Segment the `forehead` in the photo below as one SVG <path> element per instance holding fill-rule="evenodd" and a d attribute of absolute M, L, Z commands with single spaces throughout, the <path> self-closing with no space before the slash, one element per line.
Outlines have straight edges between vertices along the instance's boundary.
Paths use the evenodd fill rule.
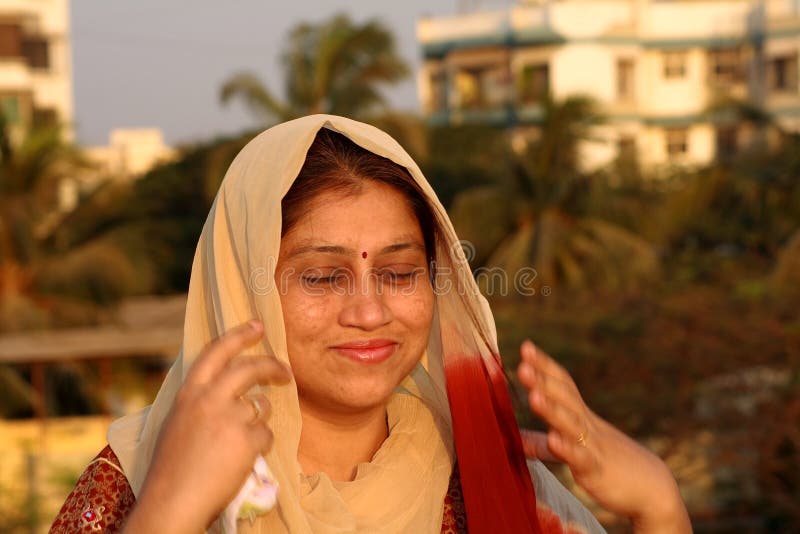
<path fill-rule="evenodd" d="M 392 187 L 378 182 L 365 182 L 358 193 L 349 195 L 333 192 L 322 193 L 308 204 L 307 209 L 288 233 L 281 240 L 281 250 L 311 244 L 316 242 L 366 250 L 376 247 L 382 247 L 399 240 L 423 242 L 423 236 L 416 216 L 404 195 Z"/>

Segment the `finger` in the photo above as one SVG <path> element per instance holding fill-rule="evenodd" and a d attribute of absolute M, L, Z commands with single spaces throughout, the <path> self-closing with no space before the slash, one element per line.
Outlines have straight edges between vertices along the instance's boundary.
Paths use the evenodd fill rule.
<path fill-rule="evenodd" d="M 580 475 L 589 472 L 595 464 L 594 457 L 588 444 L 582 445 L 575 439 L 570 438 L 556 431 L 550 431 L 547 436 L 547 447 L 559 460 L 569 465 L 573 475 Z"/>
<path fill-rule="evenodd" d="M 577 436 L 584 431 L 583 427 L 585 418 L 580 417 L 577 413 L 566 406 L 557 402 L 543 394 L 540 390 L 536 389 L 529 393 L 528 398 L 531 409 L 553 429 L 567 436 Z"/>
<path fill-rule="evenodd" d="M 521 354 L 522 358 L 521 363 L 525 363 L 530 365 L 536 370 L 536 376 L 544 376 L 548 381 L 552 380 L 563 385 L 565 393 L 570 393 L 579 403 L 583 404 L 582 396 L 575 382 L 569 373 L 549 355 L 534 345 L 530 340 L 526 340 L 521 347 Z"/>
<path fill-rule="evenodd" d="M 574 388 L 577 393 L 578 389 L 569 373 L 549 355 L 537 347 L 529 340 L 525 340 L 522 344 L 520 350 L 523 361 L 531 365 L 538 371 L 550 377 L 557 379 Z"/>
<path fill-rule="evenodd" d="M 187 383 L 209 383 L 222 371 L 232 358 L 239 354 L 246 348 L 255 344 L 263 336 L 263 325 L 258 321 L 253 320 L 238 326 L 226 332 L 221 336 L 207 345 L 193 365 L 186 379 Z"/>
<path fill-rule="evenodd" d="M 266 423 L 251 425 L 249 429 L 250 442 L 253 447 L 255 452 L 265 455 L 270 451 L 274 440 L 274 436 L 272 432 L 266 424 Z"/>
<path fill-rule="evenodd" d="M 280 362 L 274 357 L 264 355 L 242 358 L 228 366 L 224 372 L 220 375 L 214 385 L 215 390 L 226 396 L 232 394 L 236 397 L 243 395 L 255 385 L 284 384 L 289 382 L 292 377 L 291 372 L 286 365 Z"/>
<path fill-rule="evenodd" d="M 561 461 L 549 449 L 547 442 L 547 433 L 539 432 L 529 430 L 521 429 L 520 434 L 522 439 L 523 449 L 526 457 L 532 459 L 538 459 L 544 461 Z"/>
<path fill-rule="evenodd" d="M 518 376 L 522 384 L 530 391 L 537 390 L 554 402 L 561 404 L 565 406 L 576 413 L 580 414 L 586 412 L 586 407 L 579 393 L 574 387 L 556 378 L 537 371 L 534 367 L 527 362 L 522 362 L 518 368 Z"/>

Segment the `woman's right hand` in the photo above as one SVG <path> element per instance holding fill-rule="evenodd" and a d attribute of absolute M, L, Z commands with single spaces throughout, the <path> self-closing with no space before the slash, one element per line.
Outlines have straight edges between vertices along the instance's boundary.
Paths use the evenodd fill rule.
<path fill-rule="evenodd" d="M 134 509 L 126 524 L 125 532 L 203 532 L 235 496 L 250 472 L 257 456 L 271 448 L 273 436 L 266 422 L 269 415 L 269 402 L 264 395 L 245 395 L 254 385 L 285 384 L 291 380 L 291 370 L 273 357 L 264 356 L 235 358 L 246 348 L 255 344 L 263 336 L 263 325 L 257 321 L 250 321 L 231 330 L 207 345 L 190 370 L 162 427 L 147 476 Z"/>

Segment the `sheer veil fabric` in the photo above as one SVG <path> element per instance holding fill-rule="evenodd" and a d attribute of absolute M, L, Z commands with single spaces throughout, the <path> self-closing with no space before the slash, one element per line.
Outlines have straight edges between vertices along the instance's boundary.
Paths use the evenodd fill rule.
<path fill-rule="evenodd" d="M 135 494 L 139 494 L 151 460 L 158 433 L 189 368 L 204 346 L 227 330 L 251 318 L 261 318 L 266 329 L 262 344 L 247 351 L 251 354 L 272 354 L 288 365 L 287 347 L 279 293 L 274 277 L 281 232 L 281 200 L 299 172 L 308 149 L 320 128 L 329 128 L 344 135 L 363 148 L 405 166 L 430 200 L 443 238 L 436 249 L 436 306 L 428 347 L 419 364 L 393 394 L 388 407 L 390 435 L 370 463 L 360 464 L 353 482 L 333 482 L 325 475 L 304 476 L 297 460 L 301 420 L 295 384 L 264 388 L 272 404 L 271 426 L 276 440 L 266 459 L 280 485 L 277 509 L 251 523 L 239 521 L 239 532 L 395 533 L 400 532 L 437 533 L 441 530 L 442 506 L 455 456 L 453 428 L 444 365 L 467 357 L 495 361 L 497 350 L 493 316 L 484 298 L 480 295 L 449 218 L 417 165 L 394 139 L 374 127 L 338 116 L 312 115 L 272 127 L 252 140 L 233 161 L 222 183 L 201 234 L 192 267 L 181 350 L 151 407 L 113 422 L 108 434 L 109 443 L 119 460 Z"/>

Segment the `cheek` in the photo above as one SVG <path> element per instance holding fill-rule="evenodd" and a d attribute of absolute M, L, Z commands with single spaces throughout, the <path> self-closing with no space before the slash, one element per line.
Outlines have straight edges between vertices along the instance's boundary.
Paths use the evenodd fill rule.
<path fill-rule="evenodd" d="M 409 331 L 414 333 L 413 338 L 419 343 L 423 344 L 427 343 L 430 326 L 432 321 L 434 304 L 434 299 L 432 291 L 428 288 L 423 291 L 419 291 L 412 295 L 404 297 L 395 302 L 393 307 L 395 318 L 407 326 Z"/>
<path fill-rule="evenodd" d="M 287 343 L 290 347 L 307 344 L 311 340 L 318 339 L 320 333 L 324 332 L 335 319 L 332 303 L 329 298 L 309 295 L 298 289 L 291 289 L 281 296 L 281 302 L 284 318 L 287 337 Z"/>

